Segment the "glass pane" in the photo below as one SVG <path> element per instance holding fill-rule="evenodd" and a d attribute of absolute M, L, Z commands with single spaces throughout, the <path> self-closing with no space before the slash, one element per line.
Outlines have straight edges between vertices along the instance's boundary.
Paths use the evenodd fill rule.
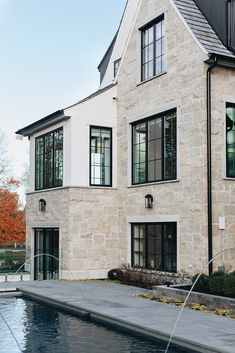
<path fill-rule="evenodd" d="M 162 143 L 161 139 L 156 139 L 158 140 L 153 140 L 148 142 L 148 161 L 154 160 L 156 159 L 160 159 L 162 154 Z"/>
<path fill-rule="evenodd" d="M 154 269 L 156 270 L 160 270 L 162 266 L 161 242 L 161 225 L 157 224 L 158 225 L 153 225 L 149 224 L 148 227 L 148 268 Z"/>
<path fill-rule="evenodd" d="M 164 146 L 165 168 L 164 167 L 165 178 L 176 178 L 176 152 L 177 148 L 176 135 L 176 114 L 175 112 L 170 114 L 164 118 L 164 133 L 165 137 Z"/>
<path fill-rule="evenodd" d="M 162 36 L 162 21 L 161 21 L 157 23 L 155 27 L 156 39 L 157 40 L 161 38 Z"/>
<path fill-rule="evenodd" d="M 176 228 L 176 224 L 174 223 L 166 223 L 164 226 L 164 269 L 165 271 L 176 272 L 177 270 L 177 249 Z"/>
<path fill-rule="evenodd" d="M 91 153 L 90 158 L 91 168 L 90 183 L 96 185 L 111 185 L 111 130 L 102 128 L 95 128 L 91 127 L 91 136 L 90 147 Z"/>
<path fill-rule="evenodd" d="M 160 74 L 162 71 L 162 58 L 161 56 L 157 58 L 156 57 L 156 62 L 155 66 L 156 64 L 155 71 L 156 69 L 156 74 Z"/>
<path fill-rule="evenodd" d="M 227 161 L 227 176 L 230 177 L 235 177 L 235 104 L 226 103 L 226 141 Z"/>
<path fill-rule="evenodd" d="M 161 138 L 162 126 L 162 119 L 157 119 L 155 120 L 150 120 L 148 123 L 148 139 L 149 141 L 154 139 Z"/>
<path fill-rule="evenodd" d="M 162 52 L 162 44 L 161 40 L 162 39 L 156 41 L 156 57 L 157 57 L 161 56 Z"/>

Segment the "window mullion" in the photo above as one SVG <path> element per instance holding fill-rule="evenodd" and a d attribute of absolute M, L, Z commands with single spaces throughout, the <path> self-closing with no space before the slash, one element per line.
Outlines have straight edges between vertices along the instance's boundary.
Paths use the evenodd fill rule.
<path fill-rule="evenodd" d="M 164 252 L 164 224 L 161 224 L 161 269 L 164 270 L 165 270 Z"/>
<path fill-rule="evenodd" d="M 149 181 L 148 176 L 148 123 L 150 122 L 147 122 L 145 123 L 146 135 L 145 147 L 146 151 L 146 159 L 145 163 L 146 173 L 146 182 L 148 182 Z"/>
<path fill-rule="evenodd" d="M 165 180 L 165 158 L 164 160 L 165 152 L 165 124 L 164 115 L 162 118 L 162 139 L 161 144 L 162 148 L 161 159 L 161 179 L 164 180 Z"/>
<path fill-rule="evenodd" d="M 153 76 L 157 75 L 156 74 L 156 25 L 154 25 L 153 28 Z"/>

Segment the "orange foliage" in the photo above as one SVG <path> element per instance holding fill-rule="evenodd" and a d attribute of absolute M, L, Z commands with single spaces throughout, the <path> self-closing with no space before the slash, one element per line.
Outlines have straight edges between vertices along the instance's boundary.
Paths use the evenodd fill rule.
<path fill-rule="evenodd" d="M 20 184 L 14 179 L 10 179 L 3 187 L 0 187 L 0 245 L 12 245 L 16 242 L 17 243 L 23 243 L 25 240 L 25 216 L 24 211 L 20 207 L 19 199 L 18 195 L 15 190 Z"/>

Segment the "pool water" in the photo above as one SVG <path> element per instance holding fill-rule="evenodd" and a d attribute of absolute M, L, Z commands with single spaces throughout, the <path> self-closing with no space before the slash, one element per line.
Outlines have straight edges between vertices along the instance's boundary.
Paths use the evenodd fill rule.
<path fill-rule="evenodd" d="M 101 325 L 86 319 L 75 316 L 63 311 L 58 310 L 51 306 L 21 298 L 0 298 L 0 353 L 18 353 L 22 352 L 33 353 L 157 353 L 166 348 L 166 343 L 146 340 L 134 335 L 111 328 L 106 325 Z M 188 349 L 175 348 L 172 346 L 168 352 L 171 353 L 190 353 Z M 11 329 L 21 349 L 20 350 L 11 333 Z M 4 318 L 8 325 L 4 322 Z"/>

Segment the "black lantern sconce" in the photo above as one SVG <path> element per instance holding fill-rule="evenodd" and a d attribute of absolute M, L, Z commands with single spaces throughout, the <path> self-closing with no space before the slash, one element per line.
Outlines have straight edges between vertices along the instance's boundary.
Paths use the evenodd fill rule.
<path fill-rule="evenodd" d="M 148 209 L 153 207 L 153 196 L 151 194 L 147 194 L 145 197 L 145 208 L 149 208 Z"/>
<path fill-rule="evenodd" d="M 39 202 L 39 211 L 44 212 L 45 212 L 46 208 L 46 201 L 44 199 L 40 199 Z"/>

